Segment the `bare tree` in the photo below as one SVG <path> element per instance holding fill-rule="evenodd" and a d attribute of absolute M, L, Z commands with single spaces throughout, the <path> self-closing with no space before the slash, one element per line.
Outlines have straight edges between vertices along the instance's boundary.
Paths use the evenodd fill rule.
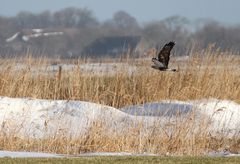
<path fill-rule="evenodd" d="M 105 22 L 104 21 L 103 28 L 105 29 L 115 33 L 115 34 L 124 35 L 135 35 L 139 34 L 140 30 L 139 24 L 138 23 L 136 19 L 124 11 L 117 11 L 113 16 L 113 18 Z"/>
<path fill-rule="evenodd" d="M 83 9 L 79 8 L 75 8 L 71 7 L 72 8 L 67 8 L 62 10 L 55 13 L 54 12 L 53 18 L 55 25 L 55 26 L 68 27 L 87 27 L 96 26 L 99 24 L 97 20 L 93 15 L 91 11 L 85 8 Z"/>

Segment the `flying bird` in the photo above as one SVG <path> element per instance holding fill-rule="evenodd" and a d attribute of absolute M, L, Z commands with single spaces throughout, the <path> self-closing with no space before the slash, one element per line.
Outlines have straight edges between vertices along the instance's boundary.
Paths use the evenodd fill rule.
<path fill-rule="evenodd" d="M 176 71 L 176 69 L 172 69 L 168 68 L 168 64 L 170 59 L 170 53 L 173 48 L 175 44 L 176 43 L 172 41 L 168 43 L 164 45 L 164 46 L 159 53 L 157 58 L 152 58 L 152 62 L 155 64 L 151 66 L 153 67 L 151 68 L 157 69 L 161 71 Z"/>

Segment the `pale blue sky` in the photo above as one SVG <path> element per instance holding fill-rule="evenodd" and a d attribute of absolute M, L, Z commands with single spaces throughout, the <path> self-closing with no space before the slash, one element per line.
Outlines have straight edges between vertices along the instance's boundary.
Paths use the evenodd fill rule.
<path fill-rule="evenodd" d="M 16 15 L 19 11 L 30 11 L 36 13 L 46 10 L 54 11 L 68 7 L 85 7 L 93 11 L 94 15 L 101 21 L 111 18 L 113 14 L 117 11 L 122 10 L 127 11 L 131 15 L 135 17 L 139 22 L 148 22 L 154 20 L 161 20 L 167 17 L 175 15 L 179 15 L 184 16 L 192 20 L 203 18 L 212 18 L 223 23 L 232 24 L 240 24 L 240 0 L 0 0 L 0 15 L 8 16 L 12 16 Z"/>

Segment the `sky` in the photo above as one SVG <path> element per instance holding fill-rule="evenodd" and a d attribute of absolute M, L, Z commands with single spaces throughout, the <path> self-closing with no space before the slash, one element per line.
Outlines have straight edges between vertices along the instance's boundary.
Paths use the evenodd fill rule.
<path fill-rule="evenodd" d="M 134 17 L 141 23 L 152 21 L 161 20 L 171 16 L 176 15 L 184 16 L 192 20 L 209 18 L 214 19 L 220 22 L 228 24 L 240 24 L 240 0 L 0 0 L 0 15 L 7 16 L 15 16 L 18 12 L 23 11 L 29 11 L 34 13 L 38 13 L 47 10 L 49 10 L 53 12 L 67 7 L 73 7 L 86 8 L 90 9 L 97 18 L 101 21 L 103 21 L 111 18 L 114 13 L 120 10 L 124 10 Z"/>

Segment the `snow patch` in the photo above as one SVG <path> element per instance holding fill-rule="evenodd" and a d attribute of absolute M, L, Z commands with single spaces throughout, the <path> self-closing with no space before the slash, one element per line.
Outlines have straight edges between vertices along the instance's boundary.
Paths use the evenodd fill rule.
<path fill-rule="evenodd" d="M 120 109 L 126 113 L 137 116 L 150 116 L 159 117 L 161 116 L 166 117 L 170 117 L 182 115 L 190 113 L 193 109 L 193 105 L 192 104 L 180 101 L 163 101 L 159 102 L 147 103 L 141 105 L 137 105 L 129 106 Z"/>
<path fill-rule="evenodd" d="M 6 42 L 10 42 L 17 38 L 19 36 L 19 32 L 15 33 L 12 37 L 6 39 Z"/>
<path fill-rule="evenodd" d="M 240 154 L 237 154 L 231 153 L 228 151 L 221 151 L 217 152 L 213 151 L 215 152 L 210 152 L 206 154 L 206 156 L 213 157 L 240 157 Z"/>
<path fill-rule="evenodd" d="M 3 157 L 20 158 L 55 158 L 64 157 L 64 156 L 56 154 L 47 153 L 33 152 L 21 152 L 5 151 L 0 151 L 0 155 L 1 159 Z"/>
<path fill-rule="evenodd" d="M 2 132 L 9 135 L 14 134 L 26 138 L 30 137 L 37 138 L 50 138 L 57 134 L 72 137 L 77 137 L 85 134 L 94 123 L 99 121 L 104 123 L 108 130 L 110 136 L 113 131 L 121 134 L 125 132 L 130 128 L 141 123 L 144 131 L 147 131 L 150 127 L 159 125 L 163 127 L 170 124 L 175 125 L 187 121 L 193 113 L 195 118 L 191 128 L 195 131 L 200 130 L 200 126 L 205 120 L 209 132 L 213 135 L 223 134 L 227 136 L 234 136 L 239 135 L 240 119 L 240 105 L 228 100 L 219 100 L 215 99 L 205 100 L 189 101 L 187 102 L 170 100 L 131 106 L 118 109 L 108 106 L 82 101 L 52 100 L 26 99 L 16 98 L 0 97 L 0 123 Z"/>
<path fill-rule="evenodd" d="M 32 29 L 33 32 L 39 33 L 43 32 L 43 29 Z"/>
<path fill-rule="evenodd" d="M 67 136 L 78 136 L 86 132 L 93 122 L 98 120 L 103 121 L 107 125 L 111 126 L 113 124 L 115 128 L 120 130 L 122 126 L 131 123 L 132 117 L 116 109 L 111 107 L 93 103 L 78 101 L 73 101 L 59 100 L 53 101 L 49 100 L 27 99 L 0 97 L 0 121 L 2 129 L 5 133 L 9 133 L 16 134 L 16 130 L 21 137 L 32 137 L 43 138 L 54 136 L 54 134 L 63 134 Z"/>
<path fill-rule="evenodd" d="M 199 109 L 198 113 L 204 117 L 210 118 L 209 119 L 211 125 L 210 127 L 216 131 L 227 134 L 237 135 L 240 136 L 240 105 L 234 102 L 226 100 L 221 100 L 213 99 L 209 100 L 196 101 L 192 103 L 199 108 Z"/>
<path fill-rule="evenodd" d="M 148 153 L 144 154 L 129 153 L 127 152 L 93 152 L 89 153 L 83 153 L 76 156 L 159 156 L 156 154 L 146 154 Z"/>

